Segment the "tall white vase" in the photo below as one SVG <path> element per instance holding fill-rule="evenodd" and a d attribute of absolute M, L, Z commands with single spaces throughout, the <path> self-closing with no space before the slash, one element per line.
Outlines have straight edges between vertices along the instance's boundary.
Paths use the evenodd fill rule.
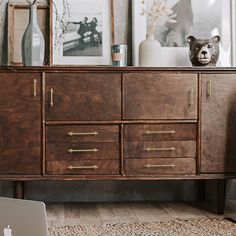
<path fill-rule="evenodd" d="M 22 41 L 22 56 L 23 64 L 26 66 L 41 66 L 44 64 L 45 46 L 44 38 L 42 33 L 38 25 L 37 14 L 37 6 L 35 5 L 30 5 L 29 22 L 26 30 L 23 36 Z"/>
<path fill-rule="evenodd" d="M 154 35 L 147 35 L 146 40 L 142 41 L 139 47 L 139 66 L 144 67 L 161 67 L 161 44 L 155 39 Z"/>

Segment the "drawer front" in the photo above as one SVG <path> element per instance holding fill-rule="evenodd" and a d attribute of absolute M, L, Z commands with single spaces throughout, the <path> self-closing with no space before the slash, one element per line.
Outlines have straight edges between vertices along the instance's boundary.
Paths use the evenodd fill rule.
<path fill-rule="evenodd" d="M 124 128 L 124 137 L 126 141 L 179 141 L 196 140 L 197 127 L 196 124 L 162 124 L 158 125 L 154 124 L 155 125 L 126 125 Z"/>
<path fill-rule="evenodd" d="M 80 161 L 47 161 L 46 164 L 46 174 L 51 175 L 119 175 L 120 165 L 119 161 L 117 160 L 82 160 Z"/>
<path fill-rule="evenodd" d="M 119 143 L 59 143 L 61 144 L 55 143 L 48 143 L 46 146 L 46 160 L 58 160 L 73 161 L 89 159 L 119 159 Z"/>
<path fill-rule="evenodd" d="M 188 174 L 196 174 L 196 163 L 195 159 L 191 158 L 187 158 L 173 159 L 169 158 L 171 159 L 147 159 L 143 160 L 137 159 L 129 159 L 125 160 L 125 172 L 127 176 L 142 176 L 151 175 L 155 176 L 160 175 L 172 175 L 181 174 L 179 175 Z"/>
<path fill-rule="evenodd" d="M 45 89 L 46 93 L 46 120 L 51 121 L 51 120 L 62 121 L 89 121 L 112 120 L 121 120 L 121 74 L 104 74 L 100 73 L 98 74 L 76 73 L 46 73 L 46 85 Z"/>
<path fill-rule="evenodd" d="M 163 157 L 170 158 L 170 157 L 175 158 L 183 158 L 196 157 L 196 142 L 194 141 L 159 141 L 155 142 L 128 142 L 124 144 L 124 154 L 126 158 L 159 158 Z"/>
<path fill-rule="evenodd" d="M 197 119 L 197 108 L 198 98 L 197 100 L 198 88 L 197 75 L 189 74 L 141 74 L 130 73 L 124 75 L 124 119 L 193 119 Z"/>
<path fill-rule="evenodd" d="M 46 131 L 47 141 L 49 143 L 63 143 L 84 142 L 119 142 L 119 126 L 102 126 L 90 125 L 88 126 L 51 126 L 47 127 Z"/>

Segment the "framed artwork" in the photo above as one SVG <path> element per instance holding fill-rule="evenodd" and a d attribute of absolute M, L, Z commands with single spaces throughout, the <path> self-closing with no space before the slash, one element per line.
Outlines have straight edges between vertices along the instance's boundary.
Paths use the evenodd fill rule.
<path fill-rule="evenodd" d="M 232 46 L 233 38 L 232 30 L 233 26 L 233 10 L 232 5 L 233 0 L 165 0 L 173 12 L 174 16 L 173 18 L 175 22 L 169 22 L 167 17 L 160 18 L 160 19 L 155 26 L 155 39 L 159 41 L 162 46 L 162 64 L 159 66 L 166 67 L 187 67 L 192 66 L 189 57 L 189 46 L 187 42 L 187 38 L 190 34 L 198 38 L 210 38 L 216 35 L 221 36 L 220 53 L 220 57 L 217 66 L 222 67 L 228 67 L 232 66 L 233 62 Z M 133 66 L 139 66 L 139 45 L 146 38 L 147 31 L 150 26 L 149 18 L 145 12 L 148 11 L 156 0 L 133 0 L 132 4 L 133 18 Z"/>
<path fill-rule="evenodd" d="M 56 65 L 109 65 L 110 63 L 112 28 L 113 24 L 111 22 L 113 9 L 113 5 L 110 0 L 53 0 L 51 4 L 51 64 Z"/>

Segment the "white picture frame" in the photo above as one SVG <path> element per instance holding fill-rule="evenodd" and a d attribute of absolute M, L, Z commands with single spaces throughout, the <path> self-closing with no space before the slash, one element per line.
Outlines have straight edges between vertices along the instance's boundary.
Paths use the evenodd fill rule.
<path fill-rule="evenodd" d="M 214 9 L 206 9 L 206 5 L 207 1 L 209 2 L 209 7 L 217 1 L 219 1 L 220 6 L 216 10 L 221 12 L 220 16 L 221 18 L 220 24 L 221 32 L 218 33 L 221 37 L 220 53 L 220 57 L 216 67 L 230 67 L 236 64 L 236 54 L 233 53 L 233 42 L 236 41 L 232 31 L 234 24 L 232 14 L 233 14 L 233 10 L 232 4 L 235 8 L 234 0 L 189 0 L 193 2 L 194 9 L 193 10 L 195 14 L 194 19 L 200 19 L 201 15 L 205 13 L 203 19 L 207 18 L 206 13 L 207 13 L 209 18 Z M 141 42 L 145 39 L 147 32 L 147 15 L 142 13 L 147 5 L 147 1 L 155 1 L 153 0 L 132 0 L 132 37 L 133 35 L 132 50 L 133 54 L 132 56 L 133 62 L 133 66 L 139 66 L 139 46 Z M 192 67 L 191 63 L 189 59 L 189 46 L 179 47 L 170 47 L 162 46 L 161 54 L 162 62 L 160 67 Z M 173 1 L 177 2 L 180 0 L 167 0 L 167 3 Z M 211 37 L 217 33 L 213 31 Z"/>
<path fill-rule="evenodd" d="M 112 11 L 111 0 L 53 0 L 50 7 L 51 11 L 51 65 L 111 65 L 111 49 L 112 27 L 111 19 Z M 95 18 L 97 24 L 96 27 L 96 33 L 90 33 L 94 30 L 89 29 L 89 25 L 83 32 L 79 34 L 79 29 L 81 26 L 80 22 L 84 21 L 86 17 L 88 26 Z"/>

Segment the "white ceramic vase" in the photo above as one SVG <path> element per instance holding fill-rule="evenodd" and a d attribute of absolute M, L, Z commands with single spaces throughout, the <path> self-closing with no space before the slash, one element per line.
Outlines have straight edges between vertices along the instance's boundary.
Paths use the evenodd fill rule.
<path fill-rule="evenodd" d="M 154 35 L 150 34 L 152 35 L 147 35 L 146 40 L 142 41 L 139 47 L 139 66 L 144 67 L 161 67 L 161 44 L 155 39 Z"/>
<path fill-rule="evenodd" d="M 44 62 L 45 48 L 45 44 L 43 35 L 38 25 L 37 14 L 37 6 L 35 5 L 31 5 L 30 7 L 29 18 L 29 22 L 26 30 L 23 36 L 22 41 L 22 55 L 23 65 L 28 66 L 43 66 Z"/>

